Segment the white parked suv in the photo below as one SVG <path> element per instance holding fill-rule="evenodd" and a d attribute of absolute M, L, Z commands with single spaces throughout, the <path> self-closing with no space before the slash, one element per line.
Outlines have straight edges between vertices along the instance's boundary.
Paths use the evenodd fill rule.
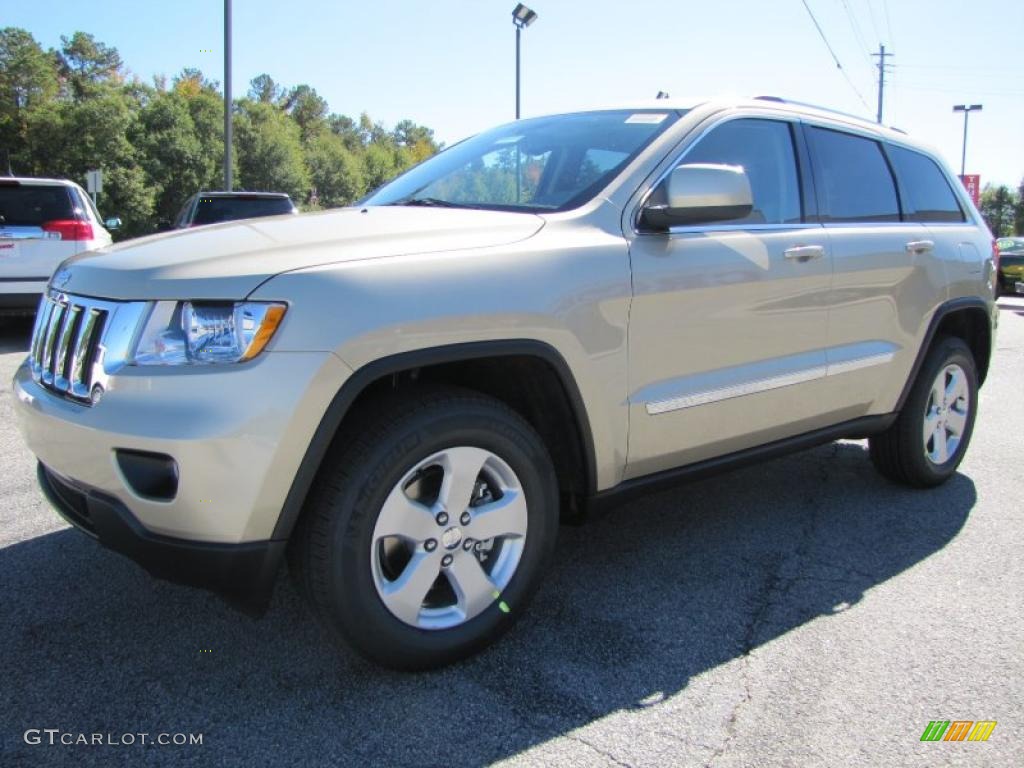
<path fill-rule="evenodd" d="M 367 656 L 395 667 L 424 668 L 461 658 L 497 638 L 525 608 L 554 554 L 559 516 L 642 489 L 841 438 L 870 438 L 870 458 L 887 478 L 916 487 L 938 486 L 955 472 L 968 447 L 992 348 L 995 322 L 993 240 L 962 186 L 933 152 L 904 134 L 839 114 L 769 98 L 589 111 L 522 120 L 481 133 L 438 154 L 349 209 L 219 224 L 146 238 L 67 260 L 52 278 L 27 358 L 12 382 L 21 429 L 39 461 L 39 483 L 57 509 L 76 525 L 159 576 L 211 588 L 257 613 L 264 607 L 283 558 L 321 621 Z"/>
<path fill-rule="evenodd" d="M 31 314 L 39 304 L 47 282 L 57 266 L 66 259 L 82 252 L 111 245 L 112 239 L 90 197 L 75 183 L 67 180 L 34 178 L 0 177 L 0 314 Z M 105 225 L 115 228 L 121 224 L 117 219 L 110 219 Z"/>

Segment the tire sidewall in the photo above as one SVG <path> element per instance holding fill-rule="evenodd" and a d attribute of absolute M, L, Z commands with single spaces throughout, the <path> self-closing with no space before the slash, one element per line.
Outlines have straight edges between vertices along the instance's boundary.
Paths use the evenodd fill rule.
<path fill-rule="evenodd" d="M 356 480 L 344 491 L 336 506 L 330 540 L 332 555 L 327 560 L 330 603 L 326 606 L 334 628 L 365 654 L 396 667 L 420 668 L 448 663 L 488 644 L 514 621 L 538 586 L 540 575 L 551 558 L 557 529 L 557 493 L 551 462 L 539 439 L 528 426 L 498 409 L 475 403 L 426 410 L 378 441 L 374 450 L 360 460 Z M 508 464 L 520 480 L 527 506 L 527 536 L 517 570 L 499 598 L 510 608 L 508 614 L 500 609 L 497 598 L 480 614 L 458 626 L 439 630 L 424 630 L 406 624 L 392 614 L 380 599 L 372 575 L 371 551 L 372 533 L 386 497 L 411 468 L 437 451 L 459 446 L 472 446 L 492 452 Z"/>
<path fill-rule="evenodd" d="M 928 356 L 912 393 L 905 406 L 908 417 L 906 425 L 908 443 L 918 447 L 908 458 L 915 473 L 929 484 L 937 484 L 947 479 L 955 473 L 965 454 L 972 435 L 978 408 L 978 387 L 976 366 L 969 348 L 960 339 L 947 337 L 940 342 Z M 933 382 L 942 370 L 951 363 L 957 365 L 965 372 L 970 400 L 965 428 L 956 451 L 944 464 L 937 465 L 926 456 L 923 435 L 925 412 Z"/>

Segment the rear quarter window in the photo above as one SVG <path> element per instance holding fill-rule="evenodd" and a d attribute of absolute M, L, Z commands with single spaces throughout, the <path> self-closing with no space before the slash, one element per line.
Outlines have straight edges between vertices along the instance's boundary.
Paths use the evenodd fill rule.
<path fill-rule="evenodd" d="M 47 222 L 58 220 L 67 220 L 77 218 L 74 205 L 67 188 L 62 186 L 21 184 L 13 185 L 0 184 L 0 225 L 21 226 L 40 226 Z"/>
<path fill-rule="evenodd" d="M 873 139 L 824 128 L 810 127 L 807 132 L 813 153 L 821 220 L 828 222 L 896 222 L 900 220 L 900 210 L 893 176 L 879 142 Z"/>
<path fill-rule="evenodd" d="M 946 176 L 934 161 L 921 153 L 898 146 L 890 146 L 889 151 L 899 179 L 904 201 L 904 218 L 911 221 L 922 222 L 965 222 L 965 216 L 948 181 Z"/>

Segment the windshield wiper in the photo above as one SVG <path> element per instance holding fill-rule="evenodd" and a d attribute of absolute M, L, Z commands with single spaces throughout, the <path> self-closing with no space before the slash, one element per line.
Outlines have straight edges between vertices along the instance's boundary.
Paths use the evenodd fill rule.
<path fill-rule="evenodd" d="M 457 208 L 477 208 L 478 206 L 454 202 L 437 198 L 429 197 L 421 198 L 407 198 L 388 204 L 392 205 L 434 207 Z"/>

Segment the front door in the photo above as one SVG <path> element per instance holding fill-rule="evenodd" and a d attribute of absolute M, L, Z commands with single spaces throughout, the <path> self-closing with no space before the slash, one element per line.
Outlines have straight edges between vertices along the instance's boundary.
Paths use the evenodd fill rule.
<path fill-rule="evenodd" d="M 667 233 L 636 233 L 629 244 L 635 289 L 629 324 L 630 419 L 627 479 L 694 462 L 812 430 L 835 420 L 829 404 L 821 401 L 825 378 L 832 257 L 826 231 L 818 223 L 806 223 L 797 156 L 798 124 L 779 119 L 743 118 L 720 122 L 683 153 L 678 163 L 711 163 L 743 166 L 752 186 L 753 212 L 743 220 L 673 229 Z"/>

